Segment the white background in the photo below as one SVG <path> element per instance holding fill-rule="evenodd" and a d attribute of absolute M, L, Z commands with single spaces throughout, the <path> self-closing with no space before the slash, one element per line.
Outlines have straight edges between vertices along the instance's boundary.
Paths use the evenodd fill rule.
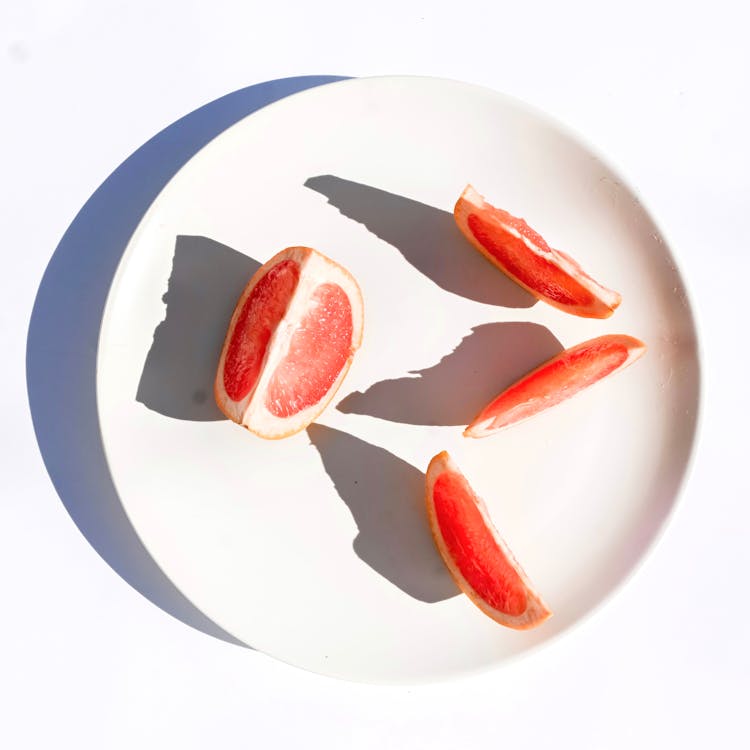
<path fill-rule="evenodd" d="M 284 3 L 113 2 L 6 0 L 0 7 L 0 81 L 2 85 L 0 226 L 5 264 L 2 275 L 3 397 L 0 550 L 4 603 L 0 625 L 0 745 L 7 748 L 464 747 L 481 742 L 517 747 L 747 747 L 745 712 L 750 688 L 747 581 L 749 566 L 750 481 L 745 470 L 748 416 L 745 276 L 749 275 L 747 213 L 750 206 L 750 58 L 746 37 L 750 16 L 743 3 L 536 3 L 350 2 Z M 29 317 L 41 276 L 64 231 L 99 184 L 131 153 L 158 131 L 202 104 L 247 85 L 281 77 L 311 74 L 377 75 L 392 73 L 438 75 L 480 83 L 520 97 L 570 123 L 619 166 L 664 228 L 688 282 L 698 317 L 705 365 L 702 431 L 692 475 L 667 533 L 634 579 L 597 615 L 559 643 L 499 671 L 454 683 L 412 688 L 367 687 L 323 679 L 206 635 L 172 618 L 131 588 L 98 556 L 71 520 L 47 476 L 35 439 L 26 395 L 25 350 Z"/>

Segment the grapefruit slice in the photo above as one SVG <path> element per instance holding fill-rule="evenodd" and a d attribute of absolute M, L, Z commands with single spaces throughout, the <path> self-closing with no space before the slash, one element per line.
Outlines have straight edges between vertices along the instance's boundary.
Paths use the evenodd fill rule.
<path fill-rule="evenodd" d="M 564 351 L 536 368 L 499 394 L 476 416 L 463 433 L 465 437 L 479 438 L 488 436 L 508 426 L 526 419 L 569 398 L 602 379 L 630 365 L 646 351 L 646 345 L 641 341 L 628 335 L 610 334 L 586 341 Z"/>
<path fill-rule="evenodd" d="M 443 451 L 431 460 L 426 475 L 426 500 L 428 517 L 436 546 L 455 582 L 474 604 L 495 621 L 508 627 L 521 630 L 533 628 L 546 620 L 552 613 L 537 593 L 505 542 L 492 524 L 485 504 L 475 493 L 448 453 Z"/>
<path fill-rule="evenodd" d="M 523 220 L 489 204 L 472 186 L 468 185 L 456 203 L 454 215 L 458 227 L 472 245 L 504 273 L 536 297 L 563 311 L 583 317 L 596 318 L 608 318 L 621 302 L 621 295 L 601 285 L 592 278 L 567 254 L 549 247 L 545 240 Z"/>
<path fill-rule="evenodd" d="M 342 382 L 361 343 L 363 322 L 363 303 L 358 285 L 348 271 L 319 252 L 307 247 L 290 247 L 277 254 L 255 273 L 245 288 L 234 310 L 221 353 L 214 388 L 217 405 L 228 418 L 264 438 L 282 438 L 304 429 L 323 411 Z"/>

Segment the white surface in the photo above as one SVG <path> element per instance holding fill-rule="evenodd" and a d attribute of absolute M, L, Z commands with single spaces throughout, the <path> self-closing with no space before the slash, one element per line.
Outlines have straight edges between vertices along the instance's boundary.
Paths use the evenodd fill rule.
<path fill-rule="evenodd" d="M 112 285 L 99 343 L 98 400 L 103 442 L 118 495 L 136 531 L 163 571 L 198 608 L 241 641 L 281 659 L 321 673 L 363 681 L 415 683 L 473 672 L 507 660 L 569 629 L 614 589 L 636 564 L 669 513 L 689 455 L 697 410 L 697 366 L 691 314 L 666 246 L 643 208 L 596 156 L 540 114 L 484 88 L 434 78 L 386 77 L 343 81 L 288 97 L 236 124 L 195 156 L 164 189 L 135 232 Z M 227 316 L 195 316 L 201 327 L 178 322 L 204 286 L 230 309 L 245 281 L 225 258 L 234 251 L 263 263 L 280 248 L 296 243 L 314 246 L 351 271 L 362 287 L 367 330 L 351 372 L 315 429 L 281 442 L 259 441 L 207 409 L 203 421 L 194 421 L 194 393 L 209 394 Z M 424 472 L 430 459 L 444 449 L 452 454 L 485 500 L 500 529 L 556 614 L 535 632 L 521 634 L 495 626 L 458 593 L 433 548 L 423 507 Z M 467 176 L 516 213 L 539 218 L 534 226 L 623 294 L 623 305 L 606 322 L 578 318 L 524 296 L 466 243 L 452 223 L 451 210 Z M 504 386 L 561 349 L 605 333 L 632 333 L 646 341 L 650 350 L 639 366 L 504 434 L 478 441 L 461 437 L 464 425 Z M 209 366 L 175 371 L 156 351 L 202 350 Z M 397 405 L 393 421 L 381 419 L 385 387 Z M 333 409 L 349 396 L 356 413 Z M 191 243 L 192 272 L 185 272 L 186 243 Z M 423 369 L 422 388 L 405 379 Z M 220 238 L 231 250 L 193 238 Z M 444 153 L 457 132 L 471 134 Z M 413 402 L 432 407 L 425 420 Z M 465 281 L 475 272 L 486 284 Z"/>
<path fill-rule="evenodd" d="M 304 5 L 158 3 L 12 2 L 0 9 L 0 77 L 4 86 L 2 211 L 0 217 L 6 262 L 2 327 L 5 342 L 1 552 L 4 574 L 2 741 L 10 747 L 295 747 L 452 747 L 501 738 L 517 747 L 596 747 L 742 745 L 747 737 L 744 714 L 750 668 L 745 573 L 750 567 L 747 535 L 750 482 L 744 470 L 747 422 L 744 277 L 750 272 L 745 226 L 749 192 L 747 10 L 735 2 L 689 7 L 676 3 L 631 3 L 616 9 L 595 3 L 540 3 L 488 8 L 468 18 L 454 4 L 383 2 L 365 11 L 347 2 Z M 310 675 L 212 638 L 173 619 L 133 590 L 100 559 L 70 519 L 45 473 L 28 415 L 24 367 L 26 325 L 43 270 L 73 216 L 118 163 L 164 126 L 209 100 L 254 82 L 309 73 L 368 75 L 402 72 L 446 76 L 492 86 L 546 109 L 586 134 L 637 186 L 670 239 L 696 301 L 707 368 L 702 438 L 694 471 L 679 511 L 655 553 L 615 601 L 558 645 L 498 673 L 437 687 L 406 689 L 358 687 Z"/>

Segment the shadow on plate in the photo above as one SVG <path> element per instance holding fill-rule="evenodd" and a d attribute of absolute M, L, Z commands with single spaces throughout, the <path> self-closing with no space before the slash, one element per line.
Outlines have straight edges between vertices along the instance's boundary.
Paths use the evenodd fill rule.
<path fill-rule="evenodd" d="M 313 424 L 307 428 L 309 438 L 319 452 L 325 468 L 341 498 L 351 511 L 359 530 L 352 547 L 359 558 L 377 572 L 407 594 L 421 601 L 432 603 L 447 599 L 459 593 L 435 547 L 430 533 L 424 501 L 425 477 L 421 471 L 387 451 L 333 428 Z"/>
<path fill-rule="evenodd" d="M 172 270 L 163 300 L 167 306 L 165 320 L 155 329 L 153 342 L 146 359 L 135 399 L 150 409 L 171 418 L 195 421 L 209 421 L 226 419 L 214 401 L 213 384 L 224 338 L 235 305 L 245 285 L 261 264 L 253 259 L 229 247 L 207 238 L 198 236 L 177 236 Z"/>
<path fill-rule="evenodd" d="M 418 425 L 437 425 L 441 426 L 466 425 L 497 394 L 533 368 L 562 351 L 564 347 L 545 326 L 524 322 L 508 322 L 479 325 L 459 343 L 456 349 L 431 368 L 412 372 L 408 377 L 378 382 L 363 392 L 352 392 L 336 406 L 341 412 L 373 416 L 390 421 Z"/>
<path fill-rule="evenodd" d="M 305 186 L 325 196 L 330 204 L 336 208 L 345 216 L 364 225 L 369 231 L 397 249 L 408 263 L 444 290 L 475 301 L 512 308 L 529 308 L 536 302 L 535 298 L 495 268 L 468 243 L 456 225 L 452 213 L 386 191 L 331 175 L 320 175 L 306 179 Z"/>
<path fill-rule="evenodd" d="M 231 125 L 267 105 L 294 93 L 342 79 L 334 76 L 304 76 L 264 82 L 233 92 L 192 112 L 160 132 L 129 157 L 95 191 L 68 228 L 54 252 L 41 281 L 29 325 L 26 360 L 27 386 L 35 434 L 49 475 L 70 516 L 91 545 L 120 576 L 157 606 L 190 626 L 228 642 L 242 644 L 211 621 L 178 591 L 149 555 L 126 516 L 110 475 L 100 436 L 96 397 L 97 345 L 101 320 L 110 285 L 127 243 L 149 205 L 182 165 L 207 143 Z M 153 380 L 143 384 L 144 392 L 153 395 Z"/>

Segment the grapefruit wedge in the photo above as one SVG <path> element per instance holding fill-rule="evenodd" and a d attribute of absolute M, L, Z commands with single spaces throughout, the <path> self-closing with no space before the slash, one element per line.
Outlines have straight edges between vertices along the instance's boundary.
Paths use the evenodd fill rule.
<path fill-rule="evenodd" d="M 564 351 L 536 368 L 499 394 L 476 416 L 463 433 L 465 437 L 479 438 L 488 436 L 508 426 L 526 419 L 569 398 L 604 378 L 626 367 L 640 357 L 647 349 L 643 342 L 631 336 L 616 334 L 610 334 L 586 341 Z"/>
<path fill-rule="evenodd" d="M 342 382 L 361 343 L 363 322 L 363 303 L 358 285 L 348 271 L 319 252 L 307 247 L 290 247 L 277 254 L 255 273 L 245 288 L 234 310 L 221 353 L 214 388 L 217 405 L 227 417 L 261 437 L 274 439 L 288 436 L 305 428 L 323 411 Z"/>
<path fill-rule="evenodd" d="M 519 630 L 530 629 L 544 622 L 552 613 L 536 592 L 526 575 L 493 525 L 483 502 L 475 493 L 448 453 L 443 451 L 431 460 L 426 475 L 426 500 L 428 517 L 436 546 L 456 584 L 483 612 L 500 624 Z"/>
<path fill-rule="evenodd" d="M 489 204 L 472 186 L 468 185 L 456 203 L 454 215 L 458 227 L 471 244 L 498 268 L 537 298 L 563 311 L 583 317 L 608 318 L 621 302 L 621 295 L 601 285 L 592 278 L 568 255 L 552 248 L 525 221 Z"/>

